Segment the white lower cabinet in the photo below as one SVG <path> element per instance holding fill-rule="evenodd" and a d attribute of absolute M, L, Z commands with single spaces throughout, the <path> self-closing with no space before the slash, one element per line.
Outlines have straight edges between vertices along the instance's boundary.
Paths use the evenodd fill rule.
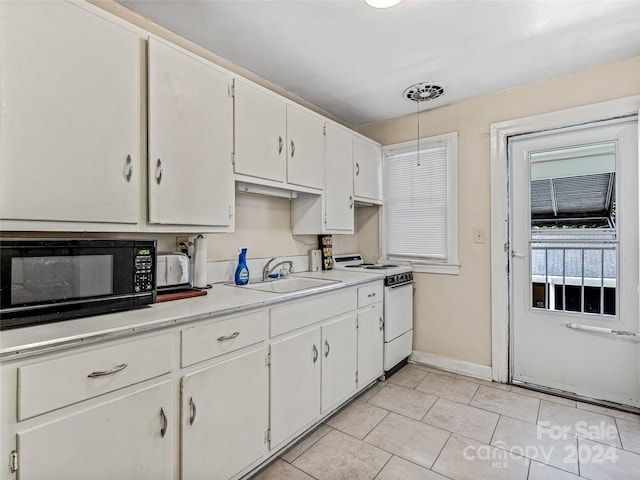
<path fill-rule="evenodd" d="M 266 451 L 268 376 L 266 361 L 266 349 L 262 345 L 257 349 L 187 375 L 183 377 L 181 398 L 182 410 L 181 418 L 182 440 L 182 479 L 229 479 L 253 463 L 261 459 Z"/>
<path fill-rule="evenodd" d="M 265 308 L 195 322 L 165 330 L 161 334 L 143 335 L 60 352 L 4 361 L 0 369 L 2 384 L 0 392 L 0 467 L 2 480 L 113 479 L 195 480 L 207 478 L 216 480 L 239 479 L 270 459 L 295 438 L 314 426 L 381 374 L 382 340 L 380 326 L 381 282 L 311 296 Z"/>
<path fill-rule="evenodd" d="M 172 381 L 168 380 L 158 384 L 72 414 L 27 430 L 18 432 L 16 441 L 19 457 L 18 472 L 20 480 L 81 479 L 85 478 L 110 480 L 117 479 L 173 479 L 173 440 L 176 434 L 172 428 Z"/>
<path fill-rule="evenodd" d="M 285 337 L 271 344 L 270 400 L 271 426 L 271 448 L 277 447 L 284 441 L 309 424 L 320 415 L 321 345 L 321 333 L 319 327 L 311 330 Z"/>
<path fill-rule="evenodd" d="M 358 315 L 358 387 L 365 386 L 383 374 L 383 319 L 382 304 L 380 303 L 359 310 Z"/>
<path fill-rule="evenodd" d="M 322 327 L 322 382 L 321 409 L 323 414 L 347 398 L 356 389 L 357 351 L 357 339 L 356 316 L 354 311 L 346 315 L 330 322 Z"/>

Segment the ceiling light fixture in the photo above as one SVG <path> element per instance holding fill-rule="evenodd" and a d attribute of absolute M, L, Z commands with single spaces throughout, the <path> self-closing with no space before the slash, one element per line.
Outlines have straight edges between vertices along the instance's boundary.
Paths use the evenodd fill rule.
<path fill-rule="evenodd" d="M 445 87 L 440 84 L 432 82 L 426 82 L 413 85 L 409 87 L 403 92 L 403 96 L 408 100 L 415 101 L 417 106 L 416 114 L 417 118 L 417 153 L 416 151 L 417 166 L 420 166 L 420 102 L 429 101 L 434 100 L 444 95 Z"/>
<path fill-rule="evenodd" d="M 400 3 L 403 0 L 364 0 L 368 5 L 374 8 L 382 9 L 392 7 Z"/>

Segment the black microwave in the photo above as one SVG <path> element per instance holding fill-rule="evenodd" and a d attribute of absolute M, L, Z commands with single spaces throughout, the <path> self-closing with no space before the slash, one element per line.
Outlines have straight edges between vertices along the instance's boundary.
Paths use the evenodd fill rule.
<path fill-rule="evenodd" d="M 156 258 L 157 244 L 155 240 L 75 239 L 0 239 L 0 330 L 53 322 L 135 308 L 156 303 Z"/>

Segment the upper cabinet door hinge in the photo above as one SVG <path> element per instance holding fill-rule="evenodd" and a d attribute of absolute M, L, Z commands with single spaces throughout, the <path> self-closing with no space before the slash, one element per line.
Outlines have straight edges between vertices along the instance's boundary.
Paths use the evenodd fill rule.
<path fill-rule="evenodd" d="M 271 364 L 271 353 L 267 353 L 265 357 L 265 366 L 270 366 Z"/>
<path fill-rule="evenodd" d="M 235 98 L 235 87 L 234 83 L 232 83 L 228 85 L 228 97 L 233 98 Z"/>
<path fill-rule="evenodd" d="M 12 473 L 16 473 L 18 469 L 18 457 L 17 450 L 16 452 L 15 450 L 11 452 L 10 457 L 10 472 Z"/>
<path fill-rule="evenodd" d="M 323 126 L 323 135 L 326 136 L 326 126 L 327 125 Z"/>
<path fill-rule="evenodd" d="M 231 152 L 230 156 L 232 165 L 235 166 L 235 153 L 233 152 Z"/>

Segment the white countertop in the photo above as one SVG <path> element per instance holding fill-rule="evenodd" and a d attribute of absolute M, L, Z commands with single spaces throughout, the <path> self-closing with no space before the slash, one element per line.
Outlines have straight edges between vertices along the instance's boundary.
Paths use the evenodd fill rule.
<path fill-rule="evenodd" d="M 384 278 L 384 274 L 377 274 L 339 270 L 300 273 L 291 276 L 334 280 L 339 282 L 291 293 L 271 293 L 223 284 L 214 284 L 205 296 L 165 302 L 137 309 L 28 327 L 5 330 L 0 335 L 0 358 L 6 360 L 57 349 L 66 346 L 72 346 L 125 336 L 144 331 L 150 331 L 208 318 L 249 310 L 308 296 L 375 281 Z"/>

